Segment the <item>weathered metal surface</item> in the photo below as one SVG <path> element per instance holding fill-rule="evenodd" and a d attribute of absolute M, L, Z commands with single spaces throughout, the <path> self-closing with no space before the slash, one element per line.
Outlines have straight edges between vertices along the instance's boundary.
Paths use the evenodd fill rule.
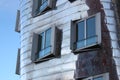
<path fill-rule="evenodd" d="M 115 55 L 113 53 L 113 49 L 111 48 L 118 48 L 116 47 L 120 48 L 116 45 L 119 45 L 113 40 L 118 40 L 116 36 L 117 35 L 116 28 L 116 23 L 114 19 L 115 17 L 105 17 L 109 14 L 105 14 L 105 12 L 107 9 L 112 10 L 111 4 L 113 3 L 109 0 L 106 1 L 109 3 L 105 4 L 107 3 L 103 1 L 103 2 L 99 0 L 86 0 L 86 4 L 88 5 L 89 9 L 88 11 L 87 9 L 87 12 L 89 16 L 94 14 L 98 12 L 101 12 L 102 22 L 101 21 L 102 27 L 101 25 L 102 29 L 102 45 L 100 49 L 99 50 L 95 50 L 82 53 L 79 54 L 79 57 L 76 63 L 76 68 L 75 77 L 76 79 L 80 79 L 86 77 L 90 77 L 90 76 L 99 74 L 105 72 L 109 72 L 110 74 L 110 80 L 118 80 L 118 76 L 116 75 L 119 75 L 119 69 L 117 69 L 117 68 L 113 62 L 114 61 L 113 58 L 115 58 L 111 55 Z M 108 25 L 107 27 L 107 24 L 111 24 L 115 32 L 115 34 L 114 35 L 110 34 L 112 33 L 111 27 L 110 29 Z M 113 16 L 115 15 L 113 13 L 113 15 L 111 14 Z M 119 49 L 118 52 L 119 53 L 120 53 Z M 114 44 L 115 43 L 117 44 Z"/>

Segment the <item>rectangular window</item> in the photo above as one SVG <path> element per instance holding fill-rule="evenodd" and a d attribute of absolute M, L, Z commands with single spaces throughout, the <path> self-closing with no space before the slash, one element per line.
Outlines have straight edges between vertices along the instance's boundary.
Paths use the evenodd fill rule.
<path fill-rule="evenodd" d="M 77 41 L 77 49 L 80 48 L 81 48 L 94 44 L 96 44 L 97 39 L 96 41 L 97 38 L 95 24 L 95 20 L 96 22 L 95 17 L 92 17 L 88 19 L 77 23 L 77 38 L 78 36 Z"/>
<path fill-rule="evenodd" d="M 101 24 L 100 13 L 97 14 L 92 16 L 91 16 L 86 19 L 77 21 L 72 21 L 71 24 L 72 22 L 71 27 L 72 30 L 71 31 L 71 50 L 72 48 L 73 52 L 78 51 L 83 51 L 81 50 L 86 49 L 99 44 L 101 43 Z"/>
<path fill-rule="evenodd" d="M 85 31 L 84 23 L 85 23 L 83 20 L 81 23 L 80 21 L 77 25 L 77 32 L 76 30 L 77 34 L 77 48 L 85 46 L 85 43 L 84 45 L 85 42 L 84 43 L 85 38 L 85 33 L 84 35 Z"/>
<path fill-rule="evenodd" d="M 36 17 L 38 15 L 45 13 L 45 12 L 50 10 L 54 8 L 56 3 L 56 0 L 33 0 L 33 4 L 32 13 L 33 17 Z"/>
<path fill-rule="evenodd" d="M 40 40 L 41 38 L 40 42 L 41 44 L 40 45 L 39 58 L 41 58 L 49 54 L 51 50 L 51 29 L 49 29 L 39 35 L 41 36 Z"/>
<path fill-rule="evenodd" d="M 62 36 L 62 32 L 61 34 L 62 31 L 56 27 L 52 27 L 50 28 L 45 30 L 40 32 L 41 33 L 36 34 L 38 33 L 34 33 L 33 35 L 33 39 L 32 43 L 33 41 L 32 45 L 31 60 L 34 62 L 42 62 L 50 59 L 55 57 L 57 57 L 55 58 L 60 57 L 61 46 Z"/>

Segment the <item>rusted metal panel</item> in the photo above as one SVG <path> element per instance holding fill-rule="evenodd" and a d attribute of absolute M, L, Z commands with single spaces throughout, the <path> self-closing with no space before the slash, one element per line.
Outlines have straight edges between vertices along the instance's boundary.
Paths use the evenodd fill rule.
<path fill-rule="evenodd" d="M 103 54 L 103 53 L 100 49 L 98 50 L 90 51 L 88 52 L 84 52 L 79 54 L 78 59 L 76 62 L 76 70 L 75 74 L 76 72 L 75 78 L 80 78 L 89 77 L 95 75 L 102 74 L 100 73 L 108 72 L 109 68 L 110 63 L 109 65 L 110 60 L 109 62 L 109 60 L 111 59 L 107 58 L 107 54 L 106 56 L 101 54 Z"/>
<path fill-rule="evenodd" d="M 108 0 L 109 2 L 108 1 L 109 8 L 107 5 L 103 4 L 105 2 L 101 3 L 103 2 L 99 0 L 86 0 L 86 4 L 88 5 L 89 9 L 87 12 L 89 17 L 91 15 L 92 15 L 96 13 L 101 12 L 101 17 L 102 15 L 101 19 L 102 23 L 101 21 L 102 27 L 101 26 L 102 30 L 102 44 L 100 49 L 98 50 L 94 50 L 93 48 L 93 51 L 83 52 L 85 53 L 79 53 L 78 59 L 76 63 L 75 78 L 77 79 L 81 79 L 85 77 L 88 77 L 94 75 L 100 74 L 104 72 L 109 72 L 110 74 L 110 80 L 118 80 L 118 78 L 116 68 L 113 63 L 113 59 L 111 58 L 113 58 L 112 47 L 115 47 L 113 43 L 112 42 L 114 41 L 110 40 L 116 37 L 112 37 L 114 36 L 110 34 L 110 30 L 108 28 L 107 24 L 112 24 L 113 20 L 112 22 L 109 20 L 113 18 L 106 18 L 107 14 L 105 14 L 105 9 L 111 9 L 109 10 L 113 9 L 111 7 L 111 2 Z M 116 23 L 114 21 L 113 25 Z M 115 29 L 115 26 L 113 26 L 114 27 Z"/>

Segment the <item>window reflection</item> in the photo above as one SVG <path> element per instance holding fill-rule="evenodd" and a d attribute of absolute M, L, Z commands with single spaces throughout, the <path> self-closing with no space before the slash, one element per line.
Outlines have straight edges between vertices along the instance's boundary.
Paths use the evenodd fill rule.
<path fill-rule="evenodd" d="M 41 58 L 49 54 L 51 50 L 51 28 L 40 34 L 41 37 L 40 42 L 41 43 L 40 46 L 41 47 L 39 53 L 39 58 Z"/>
<path fill-rule="evenodd" d="M 86 20 L 82 21 L 81 21 L 77 23 L 77 32 L 76 30 L 77 36 L 77 44 L 76 48 L 79 49 L 77 48 L 82 48 L 96 43 L 97 41 L 96 29 L 96 25 L 95 20 L 96 22 L 95 17 L 91 17 Z"/>

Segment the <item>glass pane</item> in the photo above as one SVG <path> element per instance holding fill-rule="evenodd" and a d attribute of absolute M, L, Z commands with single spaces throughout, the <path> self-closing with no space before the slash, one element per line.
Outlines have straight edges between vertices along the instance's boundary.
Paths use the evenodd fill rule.
<path fill-rule="evenodd" d="M 44 55 L 44 50 L 41 50 L 39 53 L 39 58 L 40 58 L 44 57 L 45 53 Z"/>
<path fill-rule="evenodd" d="M 43 58 L 45 56 L 50 53 L 51 49 L 51 47 L 49 47 L 45 49 L 40 51 L 39 54 L 39 58 Z"/>
<path fill-rule="evenodd" d="M 46 0 L 46 1 L 42 3 L 40 7 L 40 11 L 42 11 L 47 7 L 48 3 L 48 1 Z"/>
<path fill-rule="evenodd" d="M 91 44 L 96 44 L 97 40 L 97 37 L 95 36 L 93 37 L 91 37 L 86 40 L 86 46 L 93 45 Z"/>
<path fill-rule="evenodd" d="M 93 80 L 104 80 L 103 77 L 96 77 L 98 78 L 94 78 Z"/>
<path fill-rule="evenodd" d="M 46 34 L 45 39 L 46 37 L 45 42 L 45 48 L 49 47 L 51 44 L 51 29 L 48 29 L 46 32 Z"/>
<path fill-rule="evenodd" d="M 45 55 L 50 53 L 51 49 L 51 47 L 47 47 L 44 51 Z"/>
<path fill-rule="evenodd" d="M 79 22 L 77 26 L 77 41 L 79 41 L 85 39 L 85 32 L 84 21 L 80 22 Z"/>
<path fill-rule="evenodd" d="M 49 29 L 44 32 L 40 34 L 41 38 L 41 47 L 40 45 L 41 48 L 39 52 L 39 58 L 43 58 L 45 56 L 50 53 L 51 49 L 51 45 L 50 47 L 51 43 L 51 29 Z"/>
<path fill-rule="evenodd" d="M 94 17 L 87 19 L 86 24 L 86 31 L 87 33 L 86 34 L 87 38 L 91 37 L 95 35 L 96 35 L 95 22 L 95 17 Z"/>
<path fill-rule="evenodd" d="M 85 47 L 85 40 L 81 40 L 83 41 L 78 41 L 77 44 L 77 49 Z"/>
<path fill-rule="evenodd" d="M 40 50 L 44 49 L 44 32 L 40 34 L 41 38 L 40 42 L 41 40 L 40 44 L 41 42 L 40 46 L 41 44 L 40 49 Z"/>

